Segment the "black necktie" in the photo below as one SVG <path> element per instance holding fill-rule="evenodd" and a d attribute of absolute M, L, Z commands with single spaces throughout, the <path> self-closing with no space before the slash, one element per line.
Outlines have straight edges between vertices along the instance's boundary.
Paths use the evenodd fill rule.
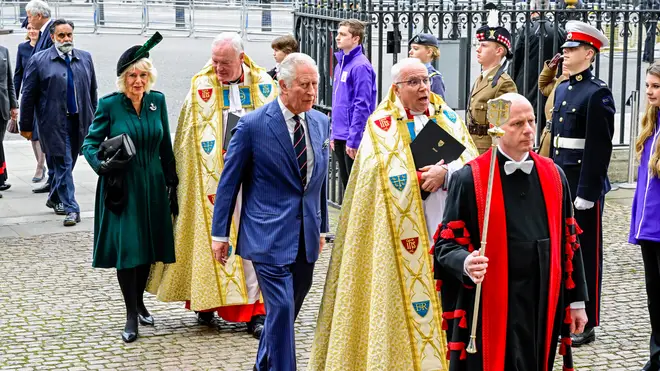
<path fill-rule="evenodd" d="M 306 147 L 305 134 L 303 126 L 298 115 L 295 115 L 293 118 L 296 124 L 294 130 L 294 148 L 300 172 L 302 184 L 304 189 L 306 187 L 307 179 L 307 160 Z"/>

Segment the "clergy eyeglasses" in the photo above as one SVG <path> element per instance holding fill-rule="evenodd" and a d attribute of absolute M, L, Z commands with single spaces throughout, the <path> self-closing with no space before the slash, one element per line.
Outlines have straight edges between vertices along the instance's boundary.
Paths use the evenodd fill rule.
<path fill-rule="evenodd" d="M 418 78 L 413 78 L 409 79 L 409 80 L 396 82 L 395 84 L 407 84 L 409 87 L 414 88 L 418 87 L 421 83 L 428 86 L 430 81 L 429 77 L 425 77 L 421 78 L 417 77 Z"/>

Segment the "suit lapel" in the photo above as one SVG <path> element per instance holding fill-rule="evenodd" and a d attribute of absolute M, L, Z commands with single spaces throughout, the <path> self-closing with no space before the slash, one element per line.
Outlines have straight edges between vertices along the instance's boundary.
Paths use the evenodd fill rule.
<path fill-rule="evenodd" d="M 320 149 L 322 144 L 321 141 L 322 137 L 318 123 L 314 119 L 310 113 L 312 111 L 308 111 L 305 116 L 307 124 L 307 128 L 309 132 L 310 139 L 310 143 L 314 154 L 314 167 L 312 175 L 313 178 L 318 174 L 319 164 L 321 160 L 321 154 Z M 311 177 L 310 182 L 311 184 Z"/>
<path fill-rule="evenodd" d="M 269 127 L 289 159 L 293 169 L 297 169 L 297 165 L 292 142 L 284 117 L 280 109 L 279 102 L 276 100 L 269 104 L 268 115 L 271 118 L 267 121 Z"/>

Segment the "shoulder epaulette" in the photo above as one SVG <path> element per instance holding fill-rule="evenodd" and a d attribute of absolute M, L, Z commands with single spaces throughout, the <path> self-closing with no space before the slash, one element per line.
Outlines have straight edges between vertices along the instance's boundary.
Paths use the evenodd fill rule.
<path fill-rule="evenodd" d="M 590 80 L 593 83 L 601 87 L 607 87 L 607 83 L 606 83 L 598 78 L 594 76 L 592 76 Z"/>

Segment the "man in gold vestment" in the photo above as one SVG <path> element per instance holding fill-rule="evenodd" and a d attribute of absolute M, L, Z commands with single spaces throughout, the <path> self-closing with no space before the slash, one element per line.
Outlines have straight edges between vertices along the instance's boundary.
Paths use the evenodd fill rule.
<path fill-rule="evenodd" d="M 168 266 L 159 265 L 153 266 L 148 289 L 162 301 L 186 301 L 186 308 L 196 311 L 200 324 L 212 325 L 215 312 L 227 322 L 248 322 L 248 332 L 259 338 L 262 330 L 265 311 L 252 263 L 237 256 L 230 251 L 229 261 L 223 266 L 215 261 L 211 249 L 211 222 L 217 185 L 224 166 L 224 151 L 229 145 L 225 141 L 229 113 L 240 116 L 276 99 L 278 93 L 276 85 L 264 69 L 253 63 L 243 51 L 243 42 L 237 33 L 222 33 L 213 40 L 211 61 L 192 78 L 192 86 L 181 111 L 175 138 L 174 149 L 179 180 L 178 197 L 181 208 L 174 225 L 176 256 L 176 263 Z M 235 246 L 236 234 L 240 213 L 240 200 L 234 213 L 230 242 L 230 249 Z"/>
<path fill-rule="evenodd" d="M 417 58 L 406 58 L 392 67 L 392 86 L 388 95 L 368 120 L 345 196 L 318 320 L 309 366 L 309 370 L 446 370 L 446 339 L 441 327 L 441 305 L 434 285 L 430 251 L 433 235 L 442 218 L 449 176 L 478 154 L 465 125 L 455 112 L 448 107 L 441 97 L 431 92 L 427 68 Z M 425 125 L 439 125 L 466 147 L 460 158 L 448 164 L 442 162 L 416 170 L 409 144 Z M 422 201 L 420 189 L 431 193 Z"/>

